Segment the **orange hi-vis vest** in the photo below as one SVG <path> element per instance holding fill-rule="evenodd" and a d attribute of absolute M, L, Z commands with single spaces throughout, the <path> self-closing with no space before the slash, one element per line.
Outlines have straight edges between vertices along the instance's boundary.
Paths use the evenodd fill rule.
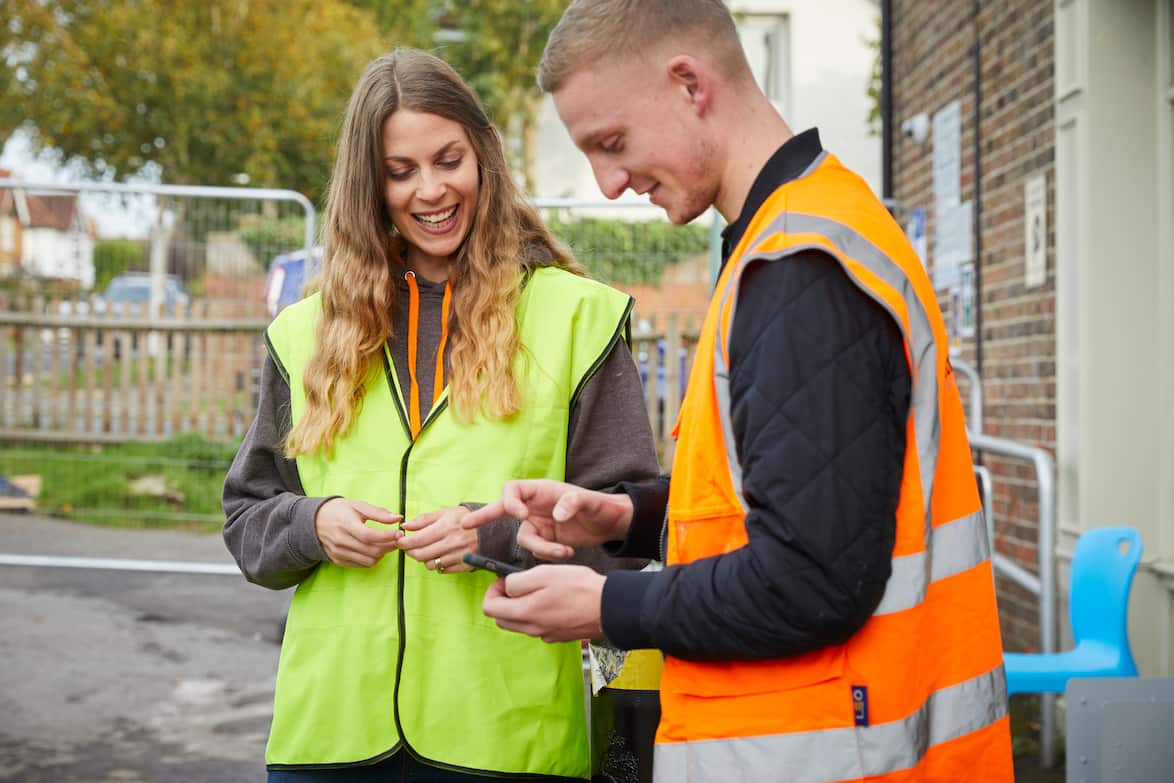
<path fill-rule="evenodd" d="M 903 332 L 913 385 L 891 573 L 881 603 L 866 624 L 846 642 L 792 657 L 750 662 L 706 663 L 667 658 L 661 685 L 662 718 L 657 736 L 655 771 L 657 782 L 826 783 L 845 781 L 1013 781 L 1005 678 L 988 543 L 959 396 L 947 356 L 948 342 L 932 285 L 902 231 L 862 180 L 824 152 L 801 177 L 779 186 L 758 210 L 720 277 L 704 324 L 680 417 L 668 508 L 668 564 L 687 563 L 747 546 L 742 476 L 733 435 L 729 388 L 729 342 L 743 270 L 754 262 L 783 262 L 797 251 L 820 250 L 839 262 L 855 284 L 887 310 Z"/>

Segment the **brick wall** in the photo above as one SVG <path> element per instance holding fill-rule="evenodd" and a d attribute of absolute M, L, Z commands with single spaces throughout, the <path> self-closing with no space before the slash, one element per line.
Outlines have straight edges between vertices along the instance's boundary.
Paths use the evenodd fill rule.
<path fill-rule="evenodd" d="M 975 201 L 975 85 L 972 49 L 977 38 L 981 53 L 981 286 L 980 307 L 986 433 L 1055 450 L 1055 366 L 1054 215 L 1053 0 L 983 0 L 975 24 L 975 3 L 962 0 L 893 0 L 894 128 L 921 111 L 931 116 L 954 99 L 962 101 L 962 199 Z M 982 461 L 993 471 L 997 550 L 1036 572 L 1036 485 L 1032 468 L 1025 463 L 984 456 Z M 933 136 L 922 145 L 898 133 L 893 150 L 894 195 L 906 208 L 925 207 L 932 267 L 933 228 Z M 1024 183 L 1040 173 L 1048 177 L 1048 274 L 1045 286 L 1027 290 L 1024 283 Z M 1003 631 L 1008 650 L 1037 650 L 1039 635 L 1036 597 L 1000 576 L 998 586 Z M 974 340 L 961 340 L 962 356 L 973 365 L 978 359 Z M 941 300 L 949 321 L 948 296 Z"/>

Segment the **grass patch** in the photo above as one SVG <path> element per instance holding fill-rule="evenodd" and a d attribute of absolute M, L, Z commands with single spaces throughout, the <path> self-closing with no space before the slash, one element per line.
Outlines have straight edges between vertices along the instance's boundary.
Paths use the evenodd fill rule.
<path fill-rule="evenodd" d="M 222 482 L 239 444 L 216 443 L 194 435 L 182 435 L 161 443 L 132 443 L 109 446 L 74 446 L 22 444 L 0 451 L 0 475 L 39 474 L 42 478 L 42 493 L 37 500 L 38 512 L 82 522 L 121 527 L 185 529 L 207 531 L 218 531 L 224 521 L 220 501 Z"/>

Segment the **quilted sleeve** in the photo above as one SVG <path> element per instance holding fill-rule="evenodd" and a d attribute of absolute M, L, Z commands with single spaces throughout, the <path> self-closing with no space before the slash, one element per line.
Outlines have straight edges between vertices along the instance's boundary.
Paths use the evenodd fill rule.
<path fill-rule="evenodd" d="M 881 598 L 891 567 L 910 393 L 910 378 L 899 328 L 885 310 L 854 285 L 835 259 L 816 250 L 779 260 L 759 262 L 744 273 L 730 341 L 733 428 L 749 511 L 746 522 L 749 543 L 740 549 L 653 574 L 615 574 L 609 577 L 603 596 L 603 627 L 609 639 L 620 647 L 657 647 L 676 657 L 694 660 L 751 660 L 794 655 L 846 640 L 868 620 Z"/>

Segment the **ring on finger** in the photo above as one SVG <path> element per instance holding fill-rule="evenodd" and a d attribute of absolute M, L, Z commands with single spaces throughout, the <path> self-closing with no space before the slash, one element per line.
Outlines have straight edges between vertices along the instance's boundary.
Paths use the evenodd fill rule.
<path fill-rule="evenodd" d="M 440 558 L 436 558 L 433 562 L 435 568 L 438 573 L 444 573 L 445 566 L 443 562 Z"/>

